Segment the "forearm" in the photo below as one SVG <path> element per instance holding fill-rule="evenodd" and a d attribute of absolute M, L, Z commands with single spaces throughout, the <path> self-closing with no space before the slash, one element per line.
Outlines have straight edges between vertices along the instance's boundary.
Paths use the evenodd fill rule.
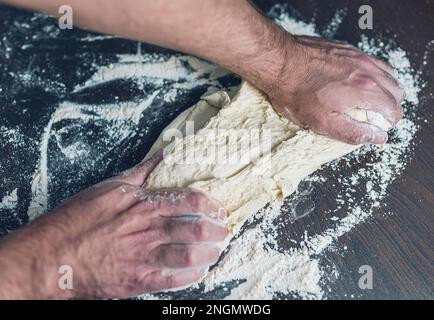
<path fill-rule="evenodd" d="M 73 9 L 74 22 L 77 26 L 99 32 L 119 35 L 128 38 L 138 40 L 195 55 L 220 65 L 250 81 L 265 91 L 270 91 L 267 85 L 279 77 L 280 72 L 288 57 L 287 51 L 291 46 L 292 38 L 279 27 L 260 13 L 246 0 L 166 0 L 148 1 L 126 0 L 91 0 L 87 1 L 75 0 L 2 0 L 7 3 L 46 12 L 54 16 L 58 15 L 57 11 L 60 5 L 69 4 Z"/>
<path fill-rule="evenodd" d="M 57 285 L 58 276 L 54 253 L 50 251 L 52 247 L 48 243 L 44 228 L 35 228 L 30 225 L 5 238 L 0 241 L 0 300 L 9 299 L 53 299 L 66 298 L 68 293 L 67 291 L 59 289 Z"/>

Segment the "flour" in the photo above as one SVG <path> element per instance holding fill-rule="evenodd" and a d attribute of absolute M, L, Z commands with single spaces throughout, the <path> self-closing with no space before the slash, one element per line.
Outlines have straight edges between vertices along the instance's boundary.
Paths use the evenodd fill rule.
<path fill-rule="evenodd" d="M 325 166 L 334 171 L 342 187 L 336 198 L 336 209 L 331 213 L 329 227 L 320 233 L 312 235 L 305 234 L 303 240 L 288 239 L 295 245 L 290 249 L 279 247 L 276 238 L 284 236 L 279 228 L 279 216 L 288 209 L 297 211 L 297 203 L 305 198 L 310 192 L 309 188 L 302 190 L 288 203 L 274 203 L 259 212 L 250 219 L 250 223 L 263 219 L 253 227 L 239 233 L 237 237 L 226 250 L 221 261 L 211 270 L 204 283 L 204 292 L 210 292 L 222 287 L 230 294 L 225 298 L 232 299 L 270 299 L 278 297 L 282 294 L 287 297 L 307 299 L 325 299 L 328 290 L 324 290 L 325 282 L 339 277 L 339 270 L 331 266 L 325 270 L 321 266 L 321 262 L 328 251 L 338 249 L 337 240 L 370 218 L 386 196 L 388 187 L 404 168 L 411 146 L 414 135 L 418 128 L 414 121 L 418 96 L 421 86 L 415 76 L 405 52 L 399 48 L 394 48 L 363 37 L 358 45 L 365 51 L 387 59 L 397 70 L 396 77 L 407 94 L 406 116 L 392 132 L 390 142 L 384 146 L 368 145 L 340 160 Z M 285 7 L 277 6 L 272 11 L 272 16 L 287 30 L 293 33 L 315 35 L 315 26 L 294 20 L 285 13 Z M 342 165 L 360 163 L 359 167 L 353 175 L 347 176 L 342 173 Z M 326 179 L 319 173 L 306 179 L 307 183 L 326 183 Z M 291 213 L 292 216 L 301 217 L 313 211 L 311 206 L 307 211 Z M 332 22 L 335 30 L 341 13 L 337 13 Z M 233 287 L 234 280 L 238 284 Z"/>
<path fill-rule="evenodd" d="M 217 79 L 229 73 L 191 56 L 180 55 L 169 57 L 157 54 L 141 54 L 139 49 L 137 55 L 124 54 L 118 56 L 118 62 L 107 66 L 100 67 L 96 73 L 84 84 L 75 88 L 75 93 L 93 86 L 118 79 L 128 79 L 134 81 L 142 87 L 149 83 L 162 87 L 143 100 L 138 102 L 120 102 L 102 106 L 77 104 L 69 102 L 62 103 L 54 113 L 44 130 L 39 147 L 40 157 L 32 182 L 31 188 L 33 196 L 28 211 L 28 216 L 31 221 L 48 210 L 48 192 L 49 178 L 47 157 L 49 152 L 48 148 L 49 142 L 53 135 L 56 140 L 58 146 L 65 156 L 73 163 L 84 160 L 88 153 L 87 146 L 78 141 L 71 145 L 62 146 L 62 132 L 52 133 L 53 125 L 65 120 L 79 120 L 82 124 L 103 119 L 111 124 L 106 128 L 109 139 L 113 139 L 113 143 L 120 143 L 136 130 L 143 113 L 153 103 L 157 96 L 161 95 L 166 102 L 175 102 L 179 93 L 202 85 L 210 87 L 221 86 Z M 172 86 L 164 86 L 169 81 L 175 82 Z"/>
<path fill-rule="evenodd" d="M 380 56 L 388 60 L 388 61 L 397 71 L 395 75 L 402 88 L 405 88 L 406 94 L 406 100 L 411 103 L 415 104 L 419 104 L 418 94 L 421 89 L 421 85 L 417 75 L 411 67 L 410 62 L 406 56 L 406 52 L 400 48 L 394 48 L 392 44 L 385 44 L 382 40 L 370 39 L 363 35 L 362 38 L 358 45 L 359 48 L 368 53 L 373 55 Z"/>
<path fill-rule="evenodd" d="M 1 126 L 0 127 L 0 134 L 7 144 L 10 144 L 16 146 L 23 146 L 25 145 L 25 141 L 19 129 L 17 128 L 8 128 Z"/>
<path fill-rule="evenodd" d="M 321 36 L 328 39 L 333 39 L 341 24 L 343 20 L 347 14 L 347 10 L 345 9 L 340 9 L 335 12 L 335 14 L 329 23 L 326 27 L 321 33 Z"/>
<path fill-rule="evenodd" d="M 103 109 L 87 105 L 78 105 L 67 102 L 61 104 L 52 116 L 43 133 L 39 149 L 40 153 L 40 158 L 33 179 L 31 187 L 33 196 L 28 211 L 29 218 L 31 221 L 48 210 L 48 186 L 49 182 L 48 165 L 48 149 L 49 141 L 52 135 L 52 127 L 57 123 L 66 119 L 78 119 L 83 123 L 100 119 L 113 120 L 113 125 L 109 130 L 111 135 L 116 137 L 120 142 L 129 135 L 131 129 L 130 124 L 138 125 L 137 124 L 142 112 L 147 108 L 156 94 L 155 92 L 147 99 L 138 103 L 122 103 L 118 105 L 108 105 Z M 81 142 L 77 142 L 62 149 L 61 136 L 61 132 L 57 132 L 56 139 L 58 145 L 62 151 L 72 162 L 81 159 L 88 153 L 86 149 L 80 149 Z"/>
<path fill-rule="evenodd" d="M 272 248 L 273 240 L 270 241 L 270 230 L 275 230 L 275 220 L 279 215 L 282 209 L 277 203 L 257 214 L 267 218 L 255 228 L 248 230 L 232 243 L 232 247 L 237 249 L 229 251 L 217 268 L 213 269 L 205 284 L 206 290 L 211 290 L 218 285 L 233 280 L 246 280 L 230 293 L 228 298 L 239 299 L 272 299 L 279 293 L 288 294 L 305 299 L 319 299 L 324 298 L 324 292 L 320 284 L 323 277 L 331 277 L 320 268 L 320 260 L 318 256 L 331 249 L 336 240 L 370 218 L 374 211 L 387 194 L 387 189 L 390 184 L 405 166 L 404 159 L 417 128 L 410 120 L 404 119 L 397 125 L 395 142 L 387 144 L 383 149 L 373 146 L 368 146 L 346 157 L 350 161 L 357 161 L 358 157 L 373 150 L 380 159 L 366 165 L 368 168 L 361 168 L 355 175 L 340 178 L 340 182 L 345 186 L 358 185 L 365 179 L 370 179 L 366 183 L 366 194 L 358 203 L 347 207 L 348 213 L 344 218 L 330 217 L 335 224 L 321 233 L 309 237 L 305 234 L 305 239 L 298 244 L 298 248 L 283 252 Z M 353 188 L 351 193 L 339 194 L 337 200 L 343 203 L 353 203 L 352 195 L 357 191 Z M 339 174 L 338 161 L 330 165 Z M 273 232 L 271 237 L 276 238 L 277 233 Z M 315 174 L 311 180 L 318 180 Z M 334 276 L 338 276 L 336 269 Z"/>
<path fill-rule="evenodd" d="M 205 73 L 211 73 L 217 71 L 218 68 L 210 65 L 206 68 L 205 63 L 196 58 L 189 56 L 171 56 L 168 60 L 164 60 L 162 56 L 154 55 L 118 55 L 119 62 L 100 68 L 96 74 L 81 87 L 77 87 L 76 92 L 85 87 L 99 84 L 105 81 L 111 81 L 117 79 L 133 79 L 142 85 L 149 81 L 149 78 L 153 78 L 153 83 L 159 85 L 163 85 L 165 81 L 169 80 L 176 81 L 183 80 L 183 82 L 191 82 L 192 87 L 205 83 L 208 83 L 207 80 L 202 78 Z M 185 67 L 189 65 L 192 69 Z"/>
<path fill-rule="evenodd" d="M 405 117 L 392 132 L 392 140 L 383 147 L 368 146 L 325 167 L 335 176 L 335 184 L 342 186 L 337 193 L 335 208 L 328 213 L 327 227 L 322 232 L 314 234 L 305 233 L 302 240 L 284 231 L 291 224 L 281 212 L 290 212 L 291 221 L 316 212 L 314 205 L 304 205 L 311 200 L 309 195 L 316 186 L 329 183 L 328 179 L 319 172 L 309 177 L 304 181 L 309 186 L 304 189 L 300 187 L 296 195 L 283 203 L 272 203 L 249 220 L 246 228 L 239 233 L 223 256 L 218 266 L 212 269 L 206 282 L 195 289 L 204 294 L 221 290 L 227 298 L 247 299 L 267 299 L 283 297 L 310 299 L 328 298 L 328 282 L 339 277 L 339 270 L 333 266 L 324 266 L 324 258 L 330 250 L 346 251 L 346 247 L 341 248 L 338 239 L 372 217 L 376 209 L 383 206 L 388 187 L 403 170 L 409 158 L 414 136 L 418 128 L 415 123 L 419 92 L 421 85 L 404 51 L 396 46 L 362 36 L 359 46 L 364 51 L 384 58 L 397 68 L 397 77 L 407 94 Z M 140 101 L 115 102 L 102 106 L 81 104 L 66 101 L 60 104 L 47 123 L 39 143 L 39 161 L 36 166 L 31 187 L 33 196 L 28 211 L 29 218 L 33 219 L 49 210 L 49 188 L 51 176 L 48 167 L 50 151 L 50 141 L 54 141 L 57 147 L 72 164 L 91 165 L 92 160 L 90 147 L 79 139 L 70 144 L 66 140 L 67 133 L 53 128 L 64 120 L 77 120 L 80 126 L 100 120 L 107 121 L 106 135 L 111 144 L 118 145 L 136 131 L 142 115 L 154 104 L 158 97 L 166 102 L 176 102 L 181 93 L 202 86 L 211 88 L 222 87 L 219 79 L 229 73 L 220 68 L 186 55 L 142 54 L 139 44 L 137 54 L 118 54 L 116 62 L 102 66 L 95 66 L 97 70 L 88 80 L 74 89 L 74 93 L 119 79 L 126 79 L 135 83 L 144 90 L 149 83 L 159 88 Z M 285 6 L 276 5 L 270 12 L 270 16 L 291 33 L 315 36 L 320 33 L 313 23 L 306 23 L 292 18 Z M 336 33 L 345 12 L 339 11 L 321 34 L 330 38 Z M 15 206 L 17 195 L 16 190 L 2 198 L 2 206 Z M 171 293 L 160 295 L 147 295 L 142 298 L 172 298 Z M 279 238 L 284 238 L 294 245 L 289 248 L 281 245 Z M 342 173 L 342 167 L 350 167 L 354 173 L 349 176 Z M 82 40 L 92 42 L 106 39 L 92 36 Z"/>
<path fill-rule="evenodd" d="M 17 189 L 14 189 L 11 193 L 3 197 L 0 203 L 0 209 L 9 209 L 9 210 L 13 209 L 17 206 L 18 198 L 17 193 Z"/>

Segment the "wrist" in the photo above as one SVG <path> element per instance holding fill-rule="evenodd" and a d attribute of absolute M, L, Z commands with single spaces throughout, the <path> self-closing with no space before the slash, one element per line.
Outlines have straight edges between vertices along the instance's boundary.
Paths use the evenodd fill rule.
<path fill-rule="evenodd" d="M 74 282 L 74 274 L 66 274 L 74 271 L 74 261 L 71 260 L 69 246 L 67 242 L 63 228 L 56 227 L 52 225 L 47 225 L 45 218 L 40 227 L 35 225 L 35 228 L 40 235 L 41 254 L 38 254 L 37 263 L 35 263 L 35 271 L 42 276 L 35 285 L 40 288 L 38 294 L 42 299 L 70 299 L 75 297 Z M 71 281 L 70 285 L 64 281 Z M 50 220 L 54 220 L 54 217 L 50 217 Z"/>
<path fill-rule="evenodd" d="M 267 32 L 265 32 L 259 46 L 257 46 L 257 53 L 249 59 L 245 59 L 244 71 L 240 73 L 240 76 L 251 83 L 266 94 L 271 97 L 274 92 L 284 84 L 286 78 L 287 71 L 293 69 L 299 59 L 298 48 L 296 38 L 271 21 L 267 27 Z"/>
<path fill-rule="evenodd" d="M 7 299 L 65 299 L 73 297 L 73 293 L 68 290 L 62 290 L 58 284 L 61 275 L 58 272 L 60 266 L 56 246 L 59 243 L 53 235 L 51 231 L 42 224 L 37 221 L 2 240 L 0 244 L 0 254 L 1 258 L 0 267 L 0 274 L 2 285 L 0 292 L 1 297 Z"/>

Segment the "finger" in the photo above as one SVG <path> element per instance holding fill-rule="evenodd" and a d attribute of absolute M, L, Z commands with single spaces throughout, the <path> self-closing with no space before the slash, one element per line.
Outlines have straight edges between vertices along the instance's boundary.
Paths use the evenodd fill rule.
<path fill-rule="evenodd" d="M 202 192 L 186 188 L 180 188 L 178 189 L 166 189 L 144 190 L 140 196 L 142 210 L 151 211 L 160 216 L 172 217 L 193 215 L 206 216 L 223 221 L 226 217 L 227 213 L 219 202 L 208 197 Z"/>
<path fill-rule="evenodd" d="M 213 219 L 203 217 L 194 216 L 190 217 L 170 218 L 163 218 L 159 220 L 157 227 L 160 231 L 160 239 L 166 243 L 205 243 L 220 242 L 224 240 L 228 234 L 228 231 L 224 224 Z"/>
<path fill-rule="evenodd" d="M 378 83 L 382 86 L 383 90 L 390 93 L 394 98 L 397 104 L 400 105 L 404 101 L 405 97 L 405 92 L 400 86 L 397 80 L 396 80 L 383 71 L 382 70 L 380 75 L 379 73 L 375 78 Z"/>
<path fill-rule="evenodd" d="M 206 274 L 206 270 L 202 269 L 192 269 L 190 270 L 186 269 L 184 270 L 165 270 L 152 272 L 143 279 L 143 291 L 149 293 L 163 291 L 171 289 L 177 289 L 185 287 L 193 284 L 200 281 Z"/>
<path fill-rule="evenodd" d="M 391 125 L 393 127 L 402 119 L 403 115 L 403 109 L 400 103 L 397 103 L 395 99 L 389 91 L 382 89 L 382 93 L 377 94 L 373 93 L 367 96 L 366 101 L 369 101 L 365 105 L 361 104 L 361 107 L 365 109 L 374 111 L 382 115 Z"/>
<path fill-rule="evenodd" d="M 394 127 L 401 118 L 402 118 L 403 112 L 401 105 L 397 103 L 393 95 L 387 90 L 373 80 L 368 78 L 360 78 L 354 81 L 355 88 L 350 95 L 343 97 L 341 101 L 348 109 L 356 107 L 374 111 L 380 114 Z"/>
<path fill-rule="evenodd" d="M 143 186 L 147 178 L 154 168 L 160 163 L 163 158 L 163 150 L 159 150 L 156 154 L 147 160 L 142 162 L 133 168 L 122 173 L 118 178 L 126 182 L 136 186 Z"/>
<path fill-rule="evenodd" d="M 395 72 L 394 68 L 387 63 L 380 59 L 375 57 L 369 56 L 368 56 L 373 63 L 378 67 L 384 71 L 390 76 L 394 79 L 395 77 Z"/>
<path fill-rule="evenodd" d="M 329 124 L 325 131 L 327 132 L 329 136 L 340 141 L 350 144 L 357 145 L 368 143 L 377 144 L 383 144 L 387 142 L 388 136 L 386 132 L 375 126 L 370 124 L 354 120 L 344 114 L 337 114 L 327 123 Z"/>
<path fill-rule="evenodd" d="M 146 259 L 145 264 L 150 267 L 159 268 L 184 269 L 203 268 L 211 265 L 217 262 L 220 254 L 220 250 L 217 246 L 209 245 L 187 244 L 163 244 L 152 250 Z"/>
<path fill-rule="evenodd" d="M 371 77 L 386 90 L 395 97 L 395 101 L 400 105 L 405 98 L 405 91 L 401 87 L 399 83 L 394 76 L 389 73 L 388 69 L 392 68 L 382 61 L 369 56 L 367 56 L 368 59 L 364 66 L 369 72 L 370 77 Z M 384 68 L 380 67 L 379 63 L 384 63 Z M 392 70 L 393 73 L 393 67 Z"/>
<path fill-rule="evenodd" d="M 148 228 L 152 228 L 152 233 L 157 243 L 161 243 L 163 238 L 165 242 L 169 234 L 164 233 L 164 222 L 168 219 L 182 218 L 186 221 L 194 217 L 199 218 L 208 219 L 216 224 L 223 225 L 226 219 L 227 213 L 218 203 L 210 200 L 201 193 L 190 189 L 148 190 L 139 189 L 135 194 L 136 203 L 122 213 L 119 223 L 125 233 L 130 234 L 141 233 Z M 192 197 L 192 191 L 198 199 L 196 205 L 187 199 Z"/>

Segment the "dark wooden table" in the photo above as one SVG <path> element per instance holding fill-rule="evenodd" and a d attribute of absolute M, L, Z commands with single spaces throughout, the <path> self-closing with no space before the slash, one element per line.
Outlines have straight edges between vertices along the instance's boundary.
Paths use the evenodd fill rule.
<path fill-rule="evenodd" d="M 432 126 L 434 110 L 434 43 L 428 49 L 427 44 L 434 39 L 434 4 L 432 0 L 404 1 L 393 0 L 371 1 L 335 1 L 291 0 L 290 5 L 307 21 L 314 19 L 319 28 L 326 25 L 338 9 L 345 9 L 346 16 L 336 35 L 337 39 L 345 40 L 356 44 L 362 31 L 358 28 L 358 8 L 365 4 L 371 5 L 374 13 L 374 29 L 363 32 L 369 36 L 393 37 L 409 55 L 415 69 L 420 68 L 424 53 L 428 53 L 428 66 L 421 71 L 421 77 L 427 84 L 420 96 L 421 100 L 418 112 L 427 122 L 420 121 L 412 158 L 404 173 L 394 181 L 385 200 L 387 207 L 377 209 L 378 218 L 372 218 L 339 241 L 350 249 L 343 255 L 331 252 L 326 256 L 339 270 L 340 278 L 331 283 L 331 292 L 326 298 L 351 298 L 351 294 L 358 298 L 430 299 L 434 297 L 433 249 L 434 211 L 434 130 Z M 34 16 L 23 11 L 0 7 L 0 124 L 8 128 L 19 128 L 23 142 L 16 146 L 4 137 L 0 137 L 0 198 L 18 187 L 19 204 L 14 211 L 0 210 L 0 236 L 27 222 L 27 210 L 31 197 L 30 183 L 38 157 L 38 143 L 41 132 L 60 102 L 65 99 L 87 103 L 101 103 L 117 95 L 126 100 L 145 97 L 146 93 L 124 83 L 115 83 L 98 89 L 88 95 L 75 96 L 70 94 L 76 85 L 84 82 L 95 70 L 94 66 L 115 61 L 115 54 L 136 52 L 136 43 L 127 40 L 113 39 L 86 44 L 79 40 L 89 34 L 83 31 L 75 30 L 52 37 L 48 28 L 50 21 L 34 19 L 30 29 L 22 26 Z M 67 163 L 54 149 L 50 156 L 50 167 L 53 177 L 61 177 L 50 182 L 50 208 L 72 194 L 94 183 L 132 166 L 141 160 L 160 131 L 181 111 L 196 102 L 205 88 L 200 88 L 190 93 L 175 104 L 163 107 L 156 106 L 148 110 L 149 115 L 142 118 L 138 131 L 121 145 L 86 169 Z M 288 232 L 302 235 L 306 228 L 319 228 L 323 220 L 322 213 L 330 208 L 331 199 L 324 190 L 317 190 L 324 195 L 316 203 L 317 212 L 292 224 Z M 374 271 L 374 289 L 361 291 L 358 286 L 360 265 L 371 265 Z M 266 12 L 276 1 L 256 0 L 257 5 Z M 167 50 L 144 45 L 143 51 L 171 53 Z M 20 75 L 32 70 L 33 81 L 25 81 Z M 394 212 L 391 216 L 381 215 L 383 209 Z M 96 157 L 103 146 L 95 146 Z M 148 92 L 156 88 L 147 88 Z"/>

